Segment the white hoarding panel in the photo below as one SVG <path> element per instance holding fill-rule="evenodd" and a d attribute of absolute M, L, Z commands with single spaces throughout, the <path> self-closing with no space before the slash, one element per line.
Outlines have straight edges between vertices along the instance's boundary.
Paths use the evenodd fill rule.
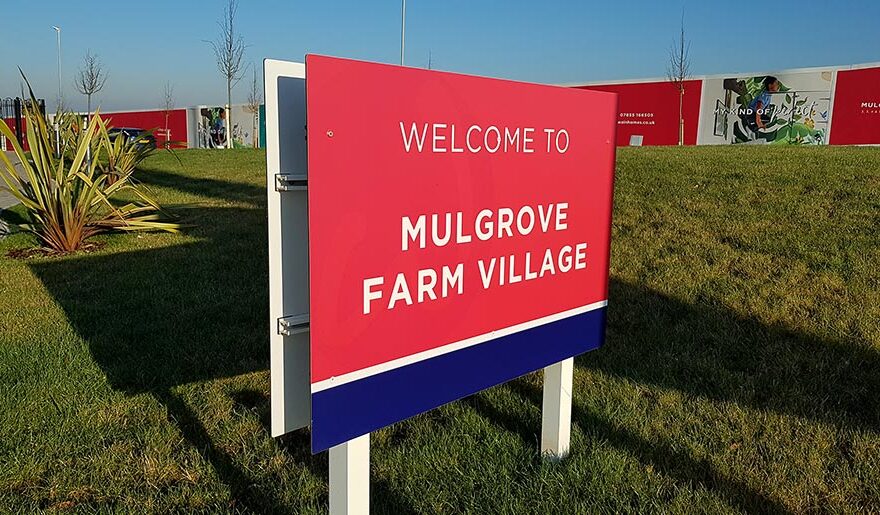
<path fill-rule="evenodd" d="M 733 76 L 726 78 L 708 78 L 703 81 L 701 113 L 697 144 L 827 144 L 828 134 L 833 73 L 827 69 L 798 72 L 781 72 L 777 75 Z"/>

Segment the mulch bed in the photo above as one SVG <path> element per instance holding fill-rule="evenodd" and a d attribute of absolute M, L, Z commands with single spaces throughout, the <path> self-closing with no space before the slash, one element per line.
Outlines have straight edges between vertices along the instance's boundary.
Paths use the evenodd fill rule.
<path fill-rule="evenodd" d="M 81 253 L 91 253 L 103 249 L 106 245 L 102 242 L 88 243 L 83 244 L 77 251 L 67 252 L 61 252 L 43 247 L 10 249 L 7 253 L 7 256 L 14 259 L 21 259 L 23 260 L 36 257 L 58 257 Z"/>

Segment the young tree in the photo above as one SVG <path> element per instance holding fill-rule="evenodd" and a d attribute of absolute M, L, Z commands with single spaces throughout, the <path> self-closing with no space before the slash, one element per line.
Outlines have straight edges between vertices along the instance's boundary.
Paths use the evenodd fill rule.
<path fill-rule="evenodd" d="M 237 10 L 237 0 L 229 0 L 224 10 L 223 18 L 218 24 L 220 32 L 216 40 L 210 42 L 216 57 L 218 69 L 226 80 L 227 92 L 226 137 L 227 148 L 232 148 L 232 134 L 233 122 L 231 113 L 232 109 L 232 89 L 242 77 L 244 70 L 242 63 L 243 54 L 246 47 L 241 36 L 236 33 L 234 23 Z"/>
<path fill-rule="evenodd" d="M 676 88 L 679 94 L 679 132 L 678 145 L 684 145 L 684 138 L 683 100 L 685 92 L 685 82 L 690 76 L 690 65 L 689 54 L 690 42 L 685 38 L 684 13 L 682 13 L 680 33 L 678 40 L 674 39 L 669 51 L 669 60 L 667 66 L 667 78 Z"/>
<path fill-rule="evenodd" d="M 78 74 L 74 82 L 75 88 L 82 94 L 87 96 L 87 112 L 91 114 L 91 99 L 93 95 L 101 91 L 106 83 L 107 75 L 102 66 L 97 56 L 88 50 L 84 58 L 83 66 L 79 69 Z"/>
<path fill-rule="evenodd" d="M 165 144 L 166 149 L 170 147 L 170 135 L 168 125 L 169 118 L 171 113 L 175 107 L 174 89 L 172 84 L 169 82 L 165 82 L 164 91 L 163 111 L 165 124 L 164 131 L 166 141 Z"/>
<path fill-rule="evenodd" d="M 253 147 L 258 149 L 259 145 L 258 132 L 258 118 L 260 105 L 262 104 L 262 92 L 258 80 L 256 67 L 253 68 L 253 78 L 247 101 L 246 108 L 247 111 L 252 114 L 253 129 L 252 136 Z"/>

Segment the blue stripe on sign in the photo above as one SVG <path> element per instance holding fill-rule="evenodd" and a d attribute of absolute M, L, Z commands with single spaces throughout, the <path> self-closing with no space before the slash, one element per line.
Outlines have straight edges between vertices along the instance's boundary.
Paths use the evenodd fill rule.
<path fill-rule="evenodd" d="M 312 394 L 312 452 L 317 453 L 367 433 L 568 358 L 600 347 L 604 341 L 607 308 L 603 307 L 466 348 L 317 392 Z"/>

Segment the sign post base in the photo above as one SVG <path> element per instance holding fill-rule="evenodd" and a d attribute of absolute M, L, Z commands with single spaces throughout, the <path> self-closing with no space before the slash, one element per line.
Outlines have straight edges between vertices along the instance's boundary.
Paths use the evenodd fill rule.
<path fill-rule="evenodd" d="M 570 447 L 573 371 L 573 358 L 569 358 L 544 368 L 544 375 L 542 417 L 541 454 L 550 460 L 559 460 L 564 458 L 568 455 Z"/>
<path fill-rule="evenodd" d="M 369 486 L 370 482 L 369 445 L 369 433 L 331 448 L 329 452 L 329 510 L 331 515 L 352 515 L 361 514 L 365 515 L 369 513 Z"/>

